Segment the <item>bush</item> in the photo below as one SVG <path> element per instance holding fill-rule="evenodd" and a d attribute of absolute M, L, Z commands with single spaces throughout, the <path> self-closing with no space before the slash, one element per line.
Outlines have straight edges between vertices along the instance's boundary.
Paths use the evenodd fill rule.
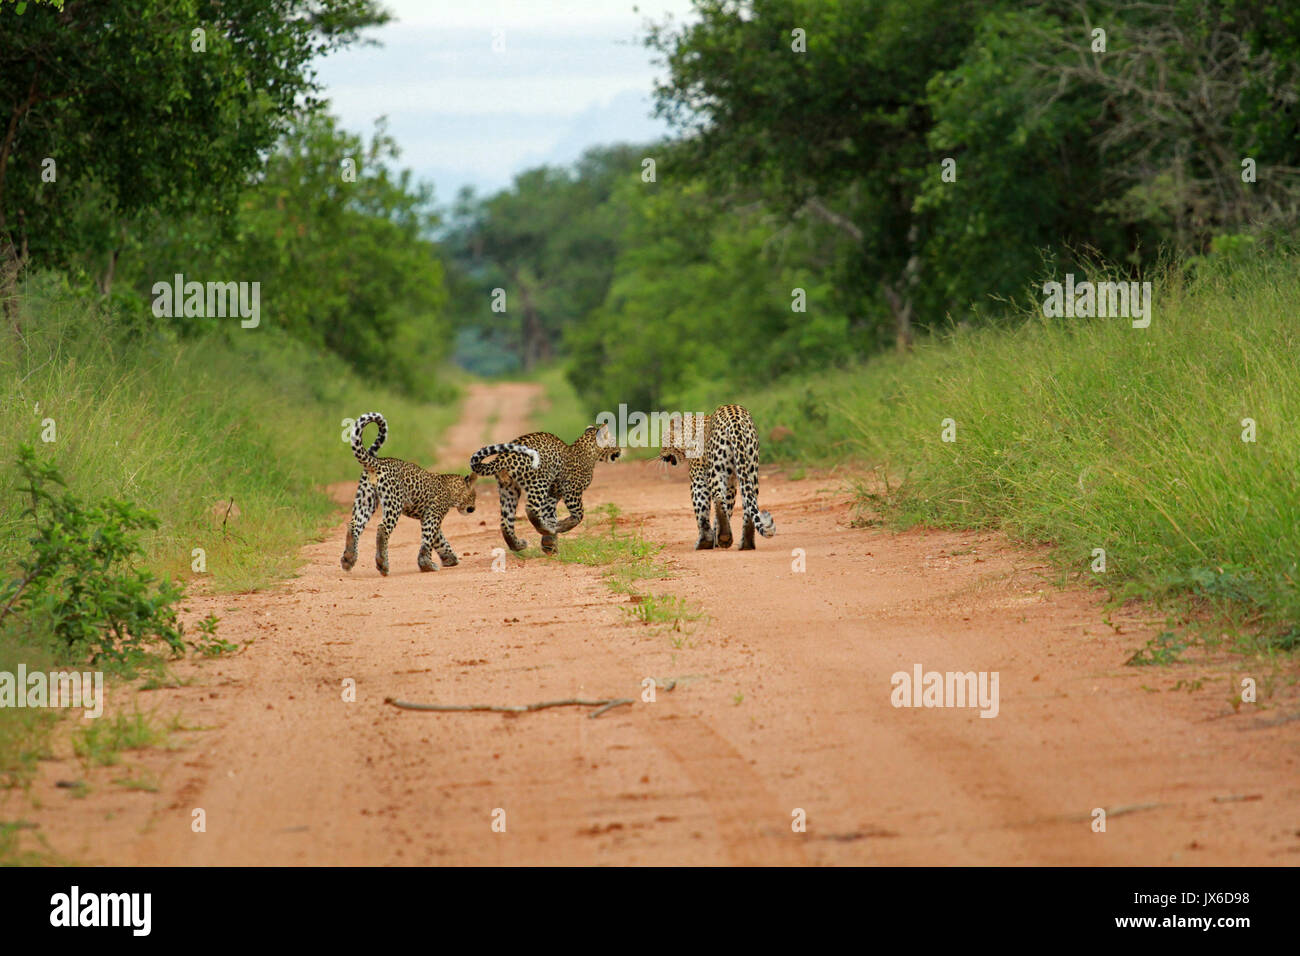
<path fill-rule="evenodd" d="M 30 500 L 24 514 L 34 525 L 29 551 L 17 561 L 20 574 L 0 587 L 0 626 L 13 616 L 52 634 L 59 648 L 77 656 L 88 656 L 92 663 L 130 661 L 160 645 L 173 653 L 182 653 L 186 647 L 176 608 L 185 591 L 165 578 L 160 580 L 133 563 L 144 555 L 136 533 L 158 527 L 156 516 L 128 502 L 107 498 L 86 504 L 65 489 L 65 482 L 54 465 L 39 460 L 31 444 L 19 447 L 17 467 L 22 483 L 19 489 Z M 211 621 L 203 631 L 210 636 Z M 50 490 L 52 484 L 64 490 Z"/>

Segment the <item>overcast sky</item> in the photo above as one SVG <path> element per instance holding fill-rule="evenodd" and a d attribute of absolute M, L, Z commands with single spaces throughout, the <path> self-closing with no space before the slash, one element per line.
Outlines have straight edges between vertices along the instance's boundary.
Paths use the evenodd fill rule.
<path fill-rule="evenodd" d="M 449 203 L 463 184 L 486 193 L 507 185 L 516 173 L 539 164 L 572 162 L 590 145 L 650 141 L 667 133 L 666 125 L 653 117 L 650 93 L 659 70 L 652 61 L 656 55 L 641 44 L 647 19 L 660 22 L 670 13 L 678 23 L 692 19 L 690 0 L 382 0 L 395 21 L 367 34 L 382 45 L 350 48 L 319 61 L 318 73 L 334 111 L 348 130 L 369 135 L 378 116 L 388 116 L 390 131 L 403 151 L 399 163 L 434 184 L 438 203 Z M 505 46 L 502 52 L 493 51 L 494 37 Z"/>

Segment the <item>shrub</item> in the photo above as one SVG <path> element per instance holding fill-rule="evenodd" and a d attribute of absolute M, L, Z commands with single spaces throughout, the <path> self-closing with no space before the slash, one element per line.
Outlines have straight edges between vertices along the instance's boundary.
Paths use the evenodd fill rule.
<path fill-rule="evenodd" d="M 89 657 L 92 663 L 134 661 L 161 645 L 177 655 L 187 647 L 175 605 L 185 596 L 183 588 L 134 564 L 143 554 L 137 532 L 158 527 L 155 515 L 128 502 L 107 498 L 87 503 L 68 491 L 55 465 L 40 461 L 31 445 L 20 445 L 17 467 L 28 503 L 23 515 L 34 525 L 28 552 L 17 560 L 19 575 L 0 586 L 0 626 L 13 617 L 54 636 L 59 651 Z M 204 633 L 210 635 L 211 621 Z"/>

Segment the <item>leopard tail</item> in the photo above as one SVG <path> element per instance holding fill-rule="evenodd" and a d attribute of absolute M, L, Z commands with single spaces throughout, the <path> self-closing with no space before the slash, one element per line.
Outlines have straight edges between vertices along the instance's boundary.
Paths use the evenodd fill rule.
<path fill-rule="evenodd" d="M 513 443 L 501 443 L 484 446 L 474 453 L 470 460 L 470 468 L 474 473 L 484 476 L 496 475 L 495 463 L 485 463 L 485 459 L 504 453 L 515 452 L 529 456 L 534 470 L 538 469 L 540 464 L 540 455 L 536 450 L 524 445 Z"/>
<path fill-rule="evenodd" d="M 351 445 L 353 453 L 360 464 L 369 471 L 377 465 L 376 453 L 385 441 L 387 436 L 387 424 L 381 413 L 374 412 L 364 414 L 357 418 L 354 425 Z M 378 424 L 378 433 L 376 438 L 369 448 L 364 445 L 362 436 L 366 426 L 373 422 Z"/>

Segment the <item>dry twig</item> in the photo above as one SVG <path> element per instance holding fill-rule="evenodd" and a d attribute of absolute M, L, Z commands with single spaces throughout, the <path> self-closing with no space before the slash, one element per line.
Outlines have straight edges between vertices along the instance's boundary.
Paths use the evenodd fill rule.
<path fill-rule="evenodd" d="M 573 698 L 518 706 L 500 705 L 444 705 L 407 702 L 388 697 L 384 702 L 402 709 L 443 712 L 465 712 L 482 711 L 498 713 L 526 713 L 559 706 L 582 706 L 599 708 L 588 715 L 589 718 L 595 718 L 616 707 L 634 703 L 630 698 L 614 698 L 594 700 Z"/>

